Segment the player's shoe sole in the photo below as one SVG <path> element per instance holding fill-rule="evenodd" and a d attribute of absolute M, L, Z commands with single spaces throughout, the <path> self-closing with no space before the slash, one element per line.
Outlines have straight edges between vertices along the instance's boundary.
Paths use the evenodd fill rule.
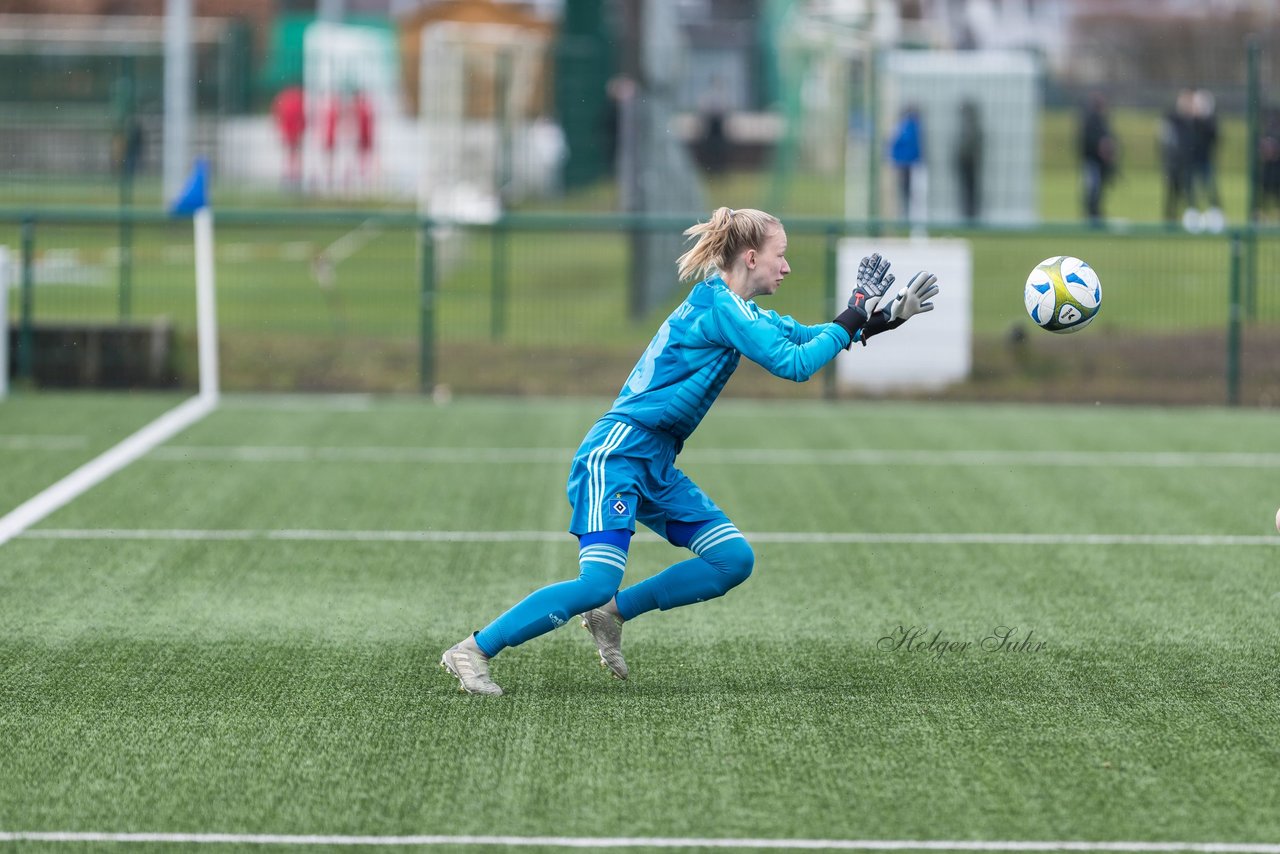
<path fill-rule="evenodd" d="M 611 675 L 620 680 L 627 680 L 629 671 L 621 650 L 622 621 L 601 609 L 594 609 L 581 615 L 581 625 L 590 632 L 596 644 L 599 653 L 601 666 L 610 671 Z"/>

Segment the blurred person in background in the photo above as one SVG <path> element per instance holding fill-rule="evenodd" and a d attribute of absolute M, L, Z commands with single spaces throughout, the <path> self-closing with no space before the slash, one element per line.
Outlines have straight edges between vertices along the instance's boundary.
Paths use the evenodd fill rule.
<path fill-rule="evenodd" d="M 1271 108 L 1267 113 L 1262 123 L 1258 146 L 1259 161 L 1258 186 L 1259 191 L 1258 204 L 1260 214 L 1280 214 L 1280 108 Z"/>
<path fill-rule="evenodd" d="M 359 184 L 363 190 L 369 190 L 376 171 L 375 144 L 375 125 L 376 117 L 372 99 L 362 90 L 356 90 L 352 102 L 352 110 L 354 114 L 356 161 Z"/>
<path fill-rule="evenodd" d="M 1164 185 L 1163 210 L 1165 223 L 1172 226 L 1178 221 L 1179 212 L 1188 202 L 1191 149 L 1191 122 L 1194 109 L 1194 97 L 1191 90 L 1185 89 L 1179 92 L 1174 104 L 1162 117 L 1158 140 Z"/>
<path fill-rule="evenodd" d="M 302 187 L 302 146 L 306 124 L 305 113 L 305 96 L 301 86 L 291 86 L 279 91 L 272 104 L 272 113 L 283 148 L 284 160 L 281 182 L 283 190 L 296 191 Z"/>
<path fill-rule="evenodd" d="M 1220 232 L 1225 224 L 1216 179 L 1216 155 L 1219 138 L 1219 132 L 1214 95 L 1205 89 L 1197 89 L 1191 95 L 1188 128 L 1188 220 L 1187 227 L 1192 230 L 1206 229 L 1212 232 Z"/>
<path fill-rule="evenodd" d="M 606 93 L 605 108 L 601 113 L 601 131 L 600 138 L 604 146 L 603 156 L 611 172 L 620 171 L 624 168 L 621 162 L 623 124 L 633 109 L 633 104 L 638 94 L 638 88 L 634 80 L 624 75 L 616 75 L 607 81 L 605 89 Z"/>
<path fill-rule="evenodd" d="M 137 116 L 131 113 L 121 120 L 113 137 L 112 144 L 113 161 L 121 178 L 130 183 L 135 179 L 144 151 L 144 134 L 142 126 Z"/>
<path fill-rule="evenodd" d="M 1105 187 L 1115 175 L 1118 163 L 1118 143 L 1112 131 L 1107 111 L 1106 100 L 1102 94 L 1095 92 L 1088 97 L 1080 122 L 1080 140 L 1079 147 L 1082 163 L 1082 172 L 1084 212 L 1087 219 L 1091 224 L 1100 224 L 1103 218 L 1103 197 Z"/>
<path fill-rule="evenodd" d="M 757 306 L 754 298 L 775 294 L 789 272 L 786 232 L 778 218 L 759 210 L 720 208 L 706 221 L 684 231 L 697 243 L 677 260 L 679 279 L 697 281 L 686 300 L 663 322 L 607 413 L 590 428 L 571 463 L 567 491 L 572 513 L 569 531 L 579 542 L 577 578 L 537 589 L 486 626 L 444 652 L 440 663 L 467 693 L 494 696 L 504 693 L 489 674 L 489 661 L 502 651 L 549 632 L 579 615 L 595 642 L 600 661 L 616 678 L 626 679 L 629 671 L 620 647 L 624 624 L 646 613 L 705 602 L 723 595 L 750 577 L 756 560 L 748 541 L 711 498 L 675 466 L 677 456 L 745 356 L 781 378 L 804 382 L 852 344 L 897 327 L 916 314 L 931 310 L 938 289 L 934 275 L 922 271 L 894 295 L 889 263 L 877 254 L 862 259 L 848 305 L 833 321 L 810 326 Z M 626 588 L 620 589 L 637 521 L 693 556 Z"/>
<path fill-rule="evenodd" d="M 955 154 L 955 164 L 958 181 L 961 213 L 966 220 L 972 223 L 980 217 L 981 211 L 980 185 L 984 146 L 983 130 L 978 104 L 972 100 L 965 100 L 960 106 L 960 121 Z"/>
<path fill-rule="evenodd" d="M 342 100 L 338 92 L 331 92 L 320 96 L 317 105 L 319 142 L 322 156 L 322 169 L 321 186 L 328 191 L 335 187 L 335 164 L 337 156 L 337 142 L 342 110 Z"/>
<path fill-rule="evenodd" d="M 924 130 L 920 110 L 913 104 L 908 104 L 903 110 L 890 145 L 889 155 L 897 175 L 900 218 L 913 224 L 923 222 L 927 183 Z"/>
<path fill-rule="evenodd" d="M 728 98 L 723 79 L 718 74 L 712 78 L 711 85 L 699 103 L 699 110 L 702 123 L 702 134 L 700 142 L 701 160 L 706 170 L 712 174 L 721 174 L 727 169 L 729 154 L 729 142 L 727 133 L 728 107 Z"/>

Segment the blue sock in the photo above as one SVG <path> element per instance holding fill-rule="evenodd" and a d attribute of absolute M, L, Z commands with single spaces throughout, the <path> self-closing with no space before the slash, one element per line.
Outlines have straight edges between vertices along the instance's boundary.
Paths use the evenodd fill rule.
<path fill-rule="evenodd" d="M 749 578 L 754 564 L 754 553 L 742 534 L 729 522 L 708 524 L 687 545 L 698 557 L 672 565 L 658 574 L 618 592 L 615 602 L 624 621 L 654 609 L 666 610 L 718 597 Z"/>
<path fill-rule="evenodd" d="M 476 642 L 486 655 L 493 656 L 505 648 L 515 646 L 548 632 L 567 622 L 572 616 L 600 606 L 608 602 L 616 593 L 624 573 L 630 536 L 630 532 L 601 532 L 608 535 L 626 534 L 626 537 L 594 535 L 584 535 L 580 540 L 579 564 L 581 573 L 577 579 L 549 585 L 530 594 L 475 635 Z"/>

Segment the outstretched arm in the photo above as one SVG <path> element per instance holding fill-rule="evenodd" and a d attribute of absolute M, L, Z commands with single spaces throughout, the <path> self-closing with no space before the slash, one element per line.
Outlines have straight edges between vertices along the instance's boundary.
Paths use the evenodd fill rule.
<path fill-rule="evenodd" d="M 717 302 L 715 309 L 715 324 L 708 337 L 715 343 L 732 348 L 777 376 L 799 382 L 807 380 L 850 344 L 848 333 L 841 327 L 832 323 L 806 328 L 811 334 L 806 334 L 804 343 L 798 343 L 792 338 L 794 321 L 760 309 L 735 297 L 728 297 L 734 302 Z"/>

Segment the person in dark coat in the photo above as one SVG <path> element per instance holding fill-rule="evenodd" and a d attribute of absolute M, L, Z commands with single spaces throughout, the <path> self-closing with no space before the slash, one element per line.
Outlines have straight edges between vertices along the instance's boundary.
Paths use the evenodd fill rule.
<path fill-rule="evenodd" d="M 1118 147 L 1110 125 L 1105 98 L 1099 93 L 1093 93 L 1089 98 L 1081 118 L 1080 133 L 1080 152 L 1082 160 L 1085 216 L 1092 224 L 1101 222 L 1103 215 L 1103 195 L 1105 186 L 1114 176 L 1116 170 Z"/>

